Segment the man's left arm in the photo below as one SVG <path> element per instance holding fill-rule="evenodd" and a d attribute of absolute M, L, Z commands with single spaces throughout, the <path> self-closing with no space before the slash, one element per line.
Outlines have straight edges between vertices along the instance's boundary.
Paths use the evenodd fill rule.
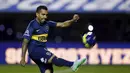
<path fill-rule="evenodd" d="M 62 22 L 57 22 L 56 27 L 66 27 L 70 26 L 73 22 L 76 22 L 79 18 L 79 17 L 76 13 L 71 20 L 69 20 Z"/>

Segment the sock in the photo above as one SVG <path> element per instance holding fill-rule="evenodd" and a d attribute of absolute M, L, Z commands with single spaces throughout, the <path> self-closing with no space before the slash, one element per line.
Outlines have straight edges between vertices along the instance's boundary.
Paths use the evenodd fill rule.
<path fill-rule="evenodd" d="M 73 64 L 73 62 L 68 61 L 61 58 L 57 58 L 56 56 L 52 59 L 52 63 L 56 65 L 57 66 L 64 66 L 71 67 Z"/>

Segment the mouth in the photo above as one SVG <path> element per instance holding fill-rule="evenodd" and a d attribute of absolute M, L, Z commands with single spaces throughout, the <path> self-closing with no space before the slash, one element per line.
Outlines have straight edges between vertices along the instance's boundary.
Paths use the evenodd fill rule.
<path fill-rule="evenodd" d="M 42 23 L 46 20 L 44 19 L 42 19 L 41 22 Z"/>

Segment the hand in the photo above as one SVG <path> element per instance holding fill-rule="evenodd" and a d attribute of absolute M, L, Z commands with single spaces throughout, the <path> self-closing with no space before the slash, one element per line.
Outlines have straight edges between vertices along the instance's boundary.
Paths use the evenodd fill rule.
<path fill-rule="evenodd" d="M 74 14 L 73 19 L 76 23 L 79 18 L 79 15 L 78 14 Z"/>
<path fill-rule="evenodd" d="M 21 66 L 23 66 L 24 67 L 26 63 L 25 59 L 22 58 L 20 62 Z"/>

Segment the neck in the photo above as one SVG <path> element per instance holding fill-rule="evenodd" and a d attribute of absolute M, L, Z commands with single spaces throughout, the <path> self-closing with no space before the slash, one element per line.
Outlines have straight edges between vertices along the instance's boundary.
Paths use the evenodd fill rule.
<path fill-rule="evenodd" d="M 37 17 L 36 20 L 39 24 L 41 24 L 39 20 L 38 19 Z"/>

